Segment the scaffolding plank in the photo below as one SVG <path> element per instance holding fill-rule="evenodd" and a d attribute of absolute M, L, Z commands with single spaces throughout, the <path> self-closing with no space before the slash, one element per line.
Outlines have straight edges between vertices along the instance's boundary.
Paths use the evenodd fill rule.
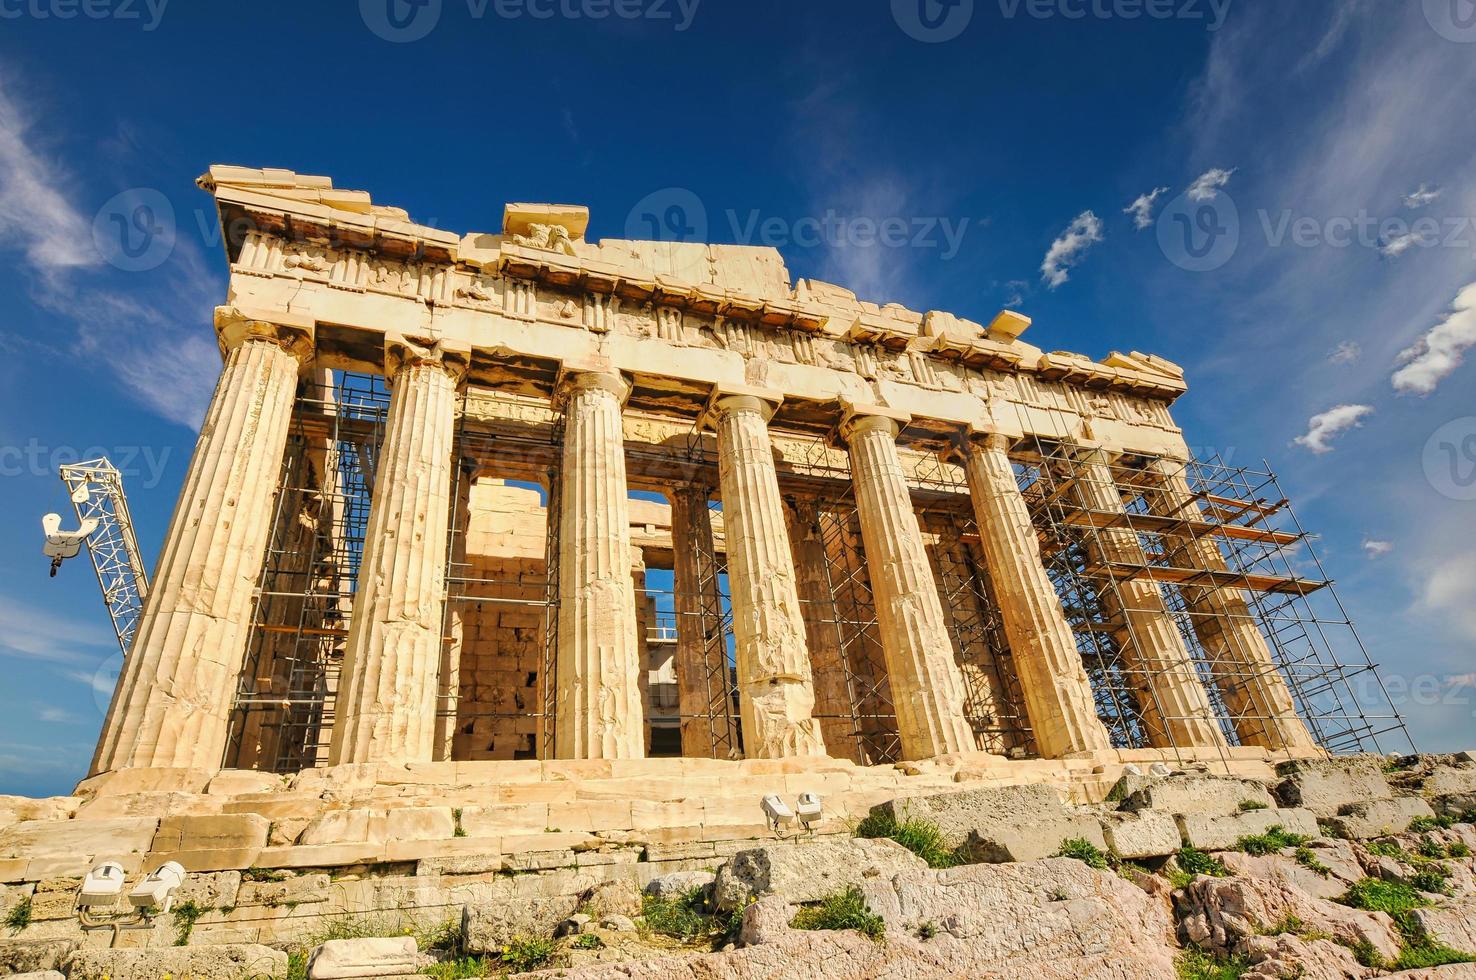
<path fill-rule="evenodd" d="M 1269 543 L 1281 546 L 1292 544 L 1301 539 L 1301 535 L 1295 533 L 1248 527 L 1243 525 L 1166 517 L 1144 514 L 1120 514 L 1102 511 L 1078 510 L 1066 515 L 1062 521 L 1068 525 L 1101 529 L 1116 527 L 1127 527 L 1134 530 L 1168 534 L 1186 534 L 1196 537 L 1212 535 L 1235 539 Z"/>
<path fill-rule="evenodd" d="M 1272 575 L 1158 566 L 1142 566 L 1112 562 L 1089 565 L 1087 574 L 1099 577 L 1105 575 L 1123 581 L 1141 578 L 1160 583 L 1218 588 L 1241 588 L 1249 591 L 1299 595 L 1307 595 L 1327 587 L 1330 582 Z"/>

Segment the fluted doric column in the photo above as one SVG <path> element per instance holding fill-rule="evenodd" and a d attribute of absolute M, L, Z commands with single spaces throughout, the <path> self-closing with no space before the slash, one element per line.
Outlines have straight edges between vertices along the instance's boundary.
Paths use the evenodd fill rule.
<path fill-rule="evenodd" d="M 447 559 L 457 390 L 465 375 L 469 353 L 397 337 L 386 341 L 385 372 L 391 388 L 391 401 L 378 463 L 338 696 L 330 759 L 333 764 L 369 762 L 428 762 L 436 758 L 438 677 L 442 663 Z"/>
<path fill-rule="evenodd" d="M 92 774 L 128 767 L 181 767 L 213 769 L 220 767 L 227 739 L 227 722 L 247 646 L 254 601 L 268 539 L 299 372 L 314 354 L 312 322 L 287 325 L 251 319 L 230 308 L 219 308 L 215 322 L 226 361 L 203 424 L 156 567 L 134 642 L 124 663 L 92 765 Z"/>
<path fill-rule="evenodd" d="M 1298 714 L 1287 683 L 1281 674 L 1242 590 L 1186 586 L 1182 589 L 1196 634 L 1212 662 L 1214 682 L 1229 712 L 1240 743 L 1274 750 L 1317 751 L 1319 746 Z M 1149 506 L 1156 514 L 1191 521 L 1204 520 L 1198 501 L 1189 483 L 1184 462 L 1163 459 L 1153 463 L 1151 469 L 1158 482 L 1157 491 L 1148 493 Z M 1185 534 L 1177 540 L 1190 567 L 1215 572 L 1229 571 L 1228 563 L 1213 537 Z"/>
<path fill-rule="evenodd" d="M 1120 647 L 1133 688 L 1145 734 L 1153 747 L 1224 747 L 1225 738 L 1214 718 L 1207 694 L 1157 582 L 1147 579 L 1127 579 L 1105 589 L 1102 598 L 1108 615 L 1122 620 L 1127 633 Z M 1105 451 L 1091 448 L 1076 451 L 1076 477 L 1073 490 L 1080 506 L 1107 520 L 1123 516 L 1126 511 Z M 1096 528 L 1090 539 L 1101 561 L 1137 567 L 1147 564 L 1137 533 L 1127 526 Z"/>
<path fill-rule="evenodd" d="M 631 543 L 622 413 L 629 386 L 616 374 L 572 373 L 556 396 L 566 407 L 560 498 L 558 649 L 556 676 L 555 758 L 562 759 L 642 758 L 645 751 L 640 674 L 646 668 L 641 659 L 631 567 Z"/>
<path fill-rule="evenodd" d="M 826 747 L 814 716 L 814 689 L 793 559 L 767 424 L 773 412 L 773 401 L 753 393 L 718 394 L 708 415 L 717 431 L 720 482 L 734 627 L 741 723 L 745 754 L 750 758 L 823 755 Z"/>
<path fill-rule="evenodd" d="M 1043 757 L 1056 758 L 1076 752 L 1110 749 L 1107 731 L 1096 715 L 1092 692 L 1073 634 L 1043 562 L 1038 539 L 1007 454 L 1007 441 L 997 434 L 963 440 L 962 451 L 978 529 L 1037 747 Z"/>
<path fill-rule="evenodd" d="M 856 409 L 844 421 L 840 433 L 849 446 L 853 484 L 903 757 L 910 760 L 978 749 L 965 715 L 963 680 L 954 655 L 940 599 L 896 445 L 900 427 L 893 416 Z"/>

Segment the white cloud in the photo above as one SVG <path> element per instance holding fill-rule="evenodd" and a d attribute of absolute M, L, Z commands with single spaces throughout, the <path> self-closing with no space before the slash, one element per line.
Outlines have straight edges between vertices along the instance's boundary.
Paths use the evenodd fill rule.
<path fill-rule="evenodd" d="M 1158 198 L 1168 191 L 1168 187 L 1158 187 L 1152 191 L 1138 196 L 1122 213 L 1132 214 L 1135 228 L 1139 230 L 1145 230 L 1153 225 L 1153 208 Z"/>
<path fill-rule="evenodd" d="M 1362 543 L 1362 548 L 1369 559 L 1378 559 L 1394 550 L 1394 546 L 1392 542 L 1365 538 Z"/>
<path fill-rule="evenodd" d="M 1438 187 L 1431 188 L 1422 183 L 1417 190 L 1410 193 L 1403 198 L 1403 204 L 1408 209 L 1417 209 L 1422 208 L 1439 198 L 1444 191 Z"/>
<path fill-rule="evenodd" d="M 1187 189 L 1186 193 L 1190 200 L 1198 202 L 1215 199 L 1220 189 L 1226 186 L 1237 168 L 1226 169 L 1212 168 L 1199 176 Z"/>
<path fill-rule="evenodd" d="M 1317 454 L 1324 454 L 1332 451 L 1331 441 L 1350 428 L 1361 427 L 1362 419 L 1375 412 L 1371 406 L 1350 404 L 1337 406 L 1325 412 L 1315 415 L 1309 420 L 1307 433 L 1294 439 L 1294 443 L 1305 447 Z"/>
<path fill-rule="evenodd" d="M 1393 385 L 1397 392 L 1427 395 L 1435 391 L 1440 382 L 1462 365 L 1464 350 L 1476 345 L 1476 281 L 1462 288 L 1454 301 L 1451 310 L 1442 321 L 1428 331 L 1413 345 L 1401 352 L 1396 362 L 1402 365 L 1392 376 Z"/>
<path fill-rule="evenodd" d="M 54 707 L 46 707 L 39 710 L 38 717 L 42 722 L 67 724 L 74 723 L 80 719 L 63 709 Z"/>
<path fill-rule="evenodd" d="M 1103 226 L 1101 220 L 1089 209 L 1077 216 L 1068 227 L 1052 244 L 1041 265 L 1042 277 L 1053 290 L 1068 281 L 1070 268 L 1080 262 L 1092 245 L 1103 240 Z"/>
<path fill-rule="evenodd" d="M 1023 305 L 1026 293 L 1030 284 L 1023 280 L 1011 280 L 1006 283 L 1007 295 L 1004 306 L 1014 308 Z"/>
<path fill-rule="evenodd" d="M 1341 343 L 1328 355 L 1328 359 L 1331 363 L 1339 365 L 1349 364 L 1357 361 L 1362 355 L 1362 346 L 1352 340 Z"/>
<path fill-rule="evenodd" d="M 1387 258 L 1397 258 L 1415 246 L 1424 244 L 1424 236 L 1417 232 L 1412 230 L 1411 231 L 1381 240 L 1378 249 L 1379 253 Z"/>

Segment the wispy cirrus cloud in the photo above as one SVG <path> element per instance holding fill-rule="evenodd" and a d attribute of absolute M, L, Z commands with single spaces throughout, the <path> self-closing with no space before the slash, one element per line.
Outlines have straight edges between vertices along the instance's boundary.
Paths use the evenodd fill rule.
<path fill-rule="evenodd" d="M 104 653 L 96 652 L 89 654 L 79 652 L 77 648 L 106 648 L 115 643 L 114 637 L 104 628 L 79 625 L 74 619 L 53 614 L 11 597 L 0 595 L 0 655 L 65 664 L 82 664 L 100 660 Z"/>
<path fill-rule="evenodd" d="M 1093 211 L 1087 210 L 1076 217 L 1063 233 L 1054 240 L 1042 262 L 1041 268 L 1042 278 L 1052 290 L 1069 281 L 1069 270 L 1079 264 L 1093 245 L 1103 240 L 1103 224 Z"/>
<path fill-rule="evenodd" d="M 47 158 L 34 144 L 34 134 L 13 100 L 0 90 L 0 244 L 19 249 L 32 269 L 48 279 L 63 271 L 100 265 L 103 259 L 91 247 L 90 222 L 77 210 L 60 187 L 67 171 L 55 160 Z"/>
<path fill-rule="evenodd" d="M 0 249 L 19 251 L 32 274 L 30 298 L 39 308 L 63 318 L 73 326 L 72 352 L 107 364 L 107 375 L 133 398 L 163 418 L 194 429 L 201 422 L 220 363 L 208 323 L 209 312 L 224 293 L 220 280 L 206 268 L 198 248 L 180 236 L 163 266 L 125 277 L 110 268 L 94 242 L 92 220 L 76 203 L 79 193 L 66 169 L 38 148 L 44 140 L 12 94 L 14 87 L 0 91 Z"/>

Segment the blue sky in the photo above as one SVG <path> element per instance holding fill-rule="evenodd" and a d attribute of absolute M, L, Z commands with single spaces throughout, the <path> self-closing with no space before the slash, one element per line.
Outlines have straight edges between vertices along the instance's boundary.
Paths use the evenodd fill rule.
<path fill-rule="evenodd" d="M 1247 0 L 811 0 L 805 3 L 722 0 L 384 0 L 236 5 L 128 0 L 0 0 L 0 551 L 0 793 L 66 793 L 85 770 L 106 698 L 95 690 L 114 650 L 98 591 L 84 562 L 47 579 L 38 518 L 67 504 L 53 466 L 99 447 L 122 461 L 148 563 L 161 540 L 218 365 L 208 318 L 225 293 L 224 263 L 207 199 L 192 182 L 212 161 L 324 174 L 448 230 L 496 230 L 506 200 L 571 201 L 591 207 L 591 237 L 624 237 L 648 213 L 679 218 L 714 241 L 780 245 L 794 274 L 849 284 L 865 297 L 986 320 L 1008 303 L 1033 316 L 1032 343 L 1101 356 L 1114 348 L 1157 352 L 1187 367 L 1192 391 L 1174 410 L 1193 446 L 1277 468 L 1423 748 L 1476 747 L 1476 486 L 1476 365 L 1459 363 L 1476 328 L 1476 25 L 1472 0 L 1251 2 Z M 117 224 L 141 212 L 159 217 L 143 251 L 121 249 Z M 807 231 L 831 214 L 851 234 L 817 244 Z M 893 230 L 885 243 L 869 242 L 867 218 Z"/>

